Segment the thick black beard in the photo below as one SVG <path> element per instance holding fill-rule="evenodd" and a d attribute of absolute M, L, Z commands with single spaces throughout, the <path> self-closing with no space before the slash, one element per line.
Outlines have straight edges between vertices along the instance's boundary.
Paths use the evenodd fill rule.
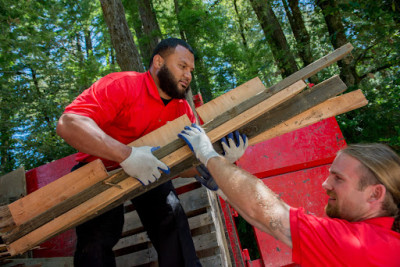
<path fill-rule="evenodd" d="M 180 91 L 178 87 L 178 83 L 173 76 L 166 65 L 164 64 L 160 69 L 157 75 L 159 82 L 160 87 L 162 91 L 163 91 L 169 96 L 172 98 L 179 99 L 184 99 L 189 89 L 189 87 L 188 86 L 184 92 Z"/>

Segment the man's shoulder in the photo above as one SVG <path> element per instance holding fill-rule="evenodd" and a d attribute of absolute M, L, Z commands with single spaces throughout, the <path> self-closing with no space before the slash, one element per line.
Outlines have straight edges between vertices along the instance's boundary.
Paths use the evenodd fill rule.
<path fill-rule="evenodd" d="M 107 74 L 104 78 L 112 80 L 129 79 L 143 79 L 146 77 L 146 73 L 137 72 L 133 71 L 124 71 L 122 72 L 115 72 Z"/>

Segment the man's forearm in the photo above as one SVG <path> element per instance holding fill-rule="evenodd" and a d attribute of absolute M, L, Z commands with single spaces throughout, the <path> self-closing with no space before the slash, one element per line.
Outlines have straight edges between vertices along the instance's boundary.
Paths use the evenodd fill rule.
<path fill-rule="evenodd" d="M 230 204 L 248 221 L 259 229 L 268 233 L 287 244 L 291 246 L 289 211 L 290 207 L 285 203 L 259 179 L 245 171 L 230 163 L 222 157 L 214 157 L 208 160 L 207 167 L 217 183 L 219 187 L 226 195 Z"/>
<path fill-rule="evenodd" d="M 79 151 L 85 153 L 95 156 L 110 160 L 115 161 L 120 163 L 130 155 L 131 149 L 127 146 L 121 143 L 104 133 L 92 119 L 83 116 L 72 114 L 63 114 L 60 119 L 57 126 L 57 134 L 61 136 L 66 142 Z"/>

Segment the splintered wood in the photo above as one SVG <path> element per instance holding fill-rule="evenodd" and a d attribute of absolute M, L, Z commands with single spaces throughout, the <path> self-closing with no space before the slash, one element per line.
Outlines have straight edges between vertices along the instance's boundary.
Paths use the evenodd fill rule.
<path fill-rule="evenodd" d="M 50 238 L 70 228 L 74 227 L 167 181 L 198 163 L 190 150 L 176 135 L 190 122 L 186 115 L 175 120 L 128 145 L 135 146 L 162 146 L 153 154 L 169 166 L 171 170 L 170 174 L 163 174 L 159 180 L 145 187 L 121 170 L 111 174 L 107 173 L 101 161 L 95 161 L 71 173 L 11 204 L 0 207 L 0 234 L 4 244 L 0 244 L 1 249 L 0 258 L 24 253 Z M 322 69 L 341 59 L 352 50 L 352 46 L 347 44 L 286 78 L 267 90 L 257 77 L 204 105 L 196 109 L 204 124 L 204 127 L 217 152 L 222 152 L 219 139 L 233 131 L 238 130 L 248 136 L 251 145 L 317 122 L 323 119 L 341 114 L 366 105 L 367 101 L 360 90 L 337 96 L 346 90 L 345 85 L 337 75 L 306 90 L 305 80 Z"/>

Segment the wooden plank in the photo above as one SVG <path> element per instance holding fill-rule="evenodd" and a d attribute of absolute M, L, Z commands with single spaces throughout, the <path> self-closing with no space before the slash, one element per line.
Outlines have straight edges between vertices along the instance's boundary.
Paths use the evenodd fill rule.
<path fill-rule="evenodd" d="M 361 91 L 362 90 L 357 90 L 352 92 L 330 99 L 298 115 L 289 120 L 282 123 L 260 134 L 249 140 L 249 144 L 252 145 L 278 136 L 307 126 L 328 118 L 342 114 L 364 106 L 369 103 Z"/>
<path fill-rule="evenodd" d="M 182 129 L 186 126 L 191 125 L 191 122 L 186 114 L 172 121 L 171 121 L 157 129 L 134 141 L 129 144 L 129 146 L 136 146 L 134 147 L 143 146 L 152 146 L 154 147 L 167 145 L 169 143 L 177 139 L 177 129 Z"/>
<path fill-rule="evenodd" d="M 113 247 L 114 252 L 115 251 L 132 246 L 144 243 L 151 242 L 147 234 L 147 232 L 142 232 L 140 233 L 126 237 L 120 239 L 117 244 Z"/>
<path fill-rule="evenodd" d="M 214 255 L 209 257 L 201 258 L 200 261 L 202 265 L 202 267 L 214 267 L 223 266 L 227 266 L 227 262 L 224 262 L 221 255 Z M 230 265 L 228 265 L 228 266 L 232 266 Z"/>
<path fill-rule="evenodd" d="M 0 206 L 0 234 L 5 233 L 9 231 L 14 228 L 15 228 L 15 223 L 12 217 L 12 215 L 9 209 L 8 205 L 3 205 L 5 206 Z"/>
<path fill-rule="evenodd" d="M 227 241 L 225 236 L 224 227 L 219 209 L 218 197 L 216 193 L 208 190 L 207 192 L 209 201 L 210 203 L 210 207 L 209 209 L 212 215 L 215 228 L 215 232 L 217 240 L 218 246 L 220 249 L 220 253 L 222 260 L 225 264 L 225 266 L 229 266 L 228 265 L 231 261 Z"/>
<path fill-rule="evenodd" d="M 150 248 L 132 253 L 116 257 L 116 263 L 117 267 L 137 266 L 157 261 L 157 253 L 154 247 L 150 247 Z"/>
<path fill-rule="evenodd" d="M 73 267 L 73 257 L 55 257 L 51 258 L 16 258 L 10 259 L 9 263 L 4 263 L 0 262 L 0 266 L 3 267 Z"/>
<path fill-rule="evenodd" d="M 20 199 L 10 204 L 9 207 L 11 214 L 16 225 L 20 225 L 26 222 L 47 210 L 48 210 L 60 203 L 66 199 L 72 197 L 86 188 L 108 177 L 106 169 L 100 160 L 96 160 L 75 171 L 68 174 Z"/>
<path fill-rule="evenodd" d="M 151 241 L 148 237 L 146 232 L 142 232 L 137 234 L 125 237 L 120 239 L 113 249 L 114 251 L 117 250 L 127 247 Z M 210 225 L 214 222 L 210 213 L 205 213 L 189 218 L 188 219 L 189 225 L 191 230 L 198 228 L 203 226 Z M 126 230 L 124 226 L 124 228 L 124 232 L 130 230 L 128 227 Z M 136 220 L 140 222 L 138 216 Z M 125 221 L 127 222 L 127 218 Z M 137 223 L 134 224 L 137 225 Z"/>
<path fill-rule="evenodd" d="M 136 186 L 142 186 L 136 179 L 130 177 L 118 183 L 119 187 L 113 187 L 99 194 L 65 213 L 42 226 L 30 232 L 21 238 L 8 245 L 8 250 L 11 255 L 15 255 L 19 253 L 23 253 L 41 243 L 49 238 L 82 222 L 86 219 L 95 217 L 102 208 L 105 208 L 116 200 L 122 195 L 126 194 L 128 191 Z"/>
<path fill-rule="evenodd" d="M 116 257 L 117 266 L 136 266 L 148 263 L 157 261 L 157 254 L 154 248 L 155 247 L 151 247 L 146 249 L 132 253 Z M 194 242 L 196 251 L 201 250 L 217 247 L 218 243 L 217 244 L 215 233 L 208 233 L 203 235 L 193 237 Z"/>
<path fill-rule="evenodd" d="M 257 77 L 253 79 L 208 102 L 206 104 L 196 108 L 198 114 L 204 123 L 208 122 L 214 119 L 216 116 L 221 114 L 240 104 L 250 97 L 262 92 L 266 89 L 259 78 Z"/>
<path fill-rule="evenodd" d="M 150 248 L 132 253 L 121 256 L 119 256 L 115 258 L 117 265 L 117 267 L 136 266 L 141 265 L 148 263 L 157 261 L 157 253 L 154 247 L 150 247 Z"/>
<path fill-rule="evenodd" d="M 237 129 L 245 125 L 268 111 L 281 104 L 293 97 L 302 91 L 306 86 L 305 82 L 301 80 L 280 91 L 262 102 L 256 105 L 237 116 L 233 119 L 213 129 L 207 133 L 208 137 L 214 142 L 221 139 L 223 137 L 228 133 L 232 132 Z"/>
<path fill-rule="evenodd" d="M 125 222 L 123 226 L 123 231 L 124 235 L 126 232 L 133 231 L 137 231 L 135 230 L 143 227 L 139 217 L 136 210 L 124 214 Z"/>
<path fill-rule="evenodd" d="M 325 56 L 310 64 L 296 72 L 287 77 L 275 85 L 269 88 L 269 91 L 276 92 L 281 90 L 289 86 L 295 82 L 299 80 L 304 80 L 312 76 L 321 70 L 335 62 L 343 58 L 352 51 L 353 47 L 350 43 L 344 45 Z"/>
<path fill-rule="evenodd" d="M 260 116 L 256 119 L 237 130 L 247 135 L 249 139 L 281 123 L 286 121 L 299 114 L 345 91 L 347 87 L 337 75 L 299 94 L 272 110 Z M 219 151 L 222 151 L 221 145 L 217 143 Z"/>
<path fill-rule="evenodd" d="M 202 235 L 196 236 L 193 237 L 193 241 L 195 246 L 195 250 L 198 251 L 199 251 L 211 248 L 218 247 L 218 243 L 217 238 L 215 232 L 210 232 L 212 233 L 207 233 Z"/>

